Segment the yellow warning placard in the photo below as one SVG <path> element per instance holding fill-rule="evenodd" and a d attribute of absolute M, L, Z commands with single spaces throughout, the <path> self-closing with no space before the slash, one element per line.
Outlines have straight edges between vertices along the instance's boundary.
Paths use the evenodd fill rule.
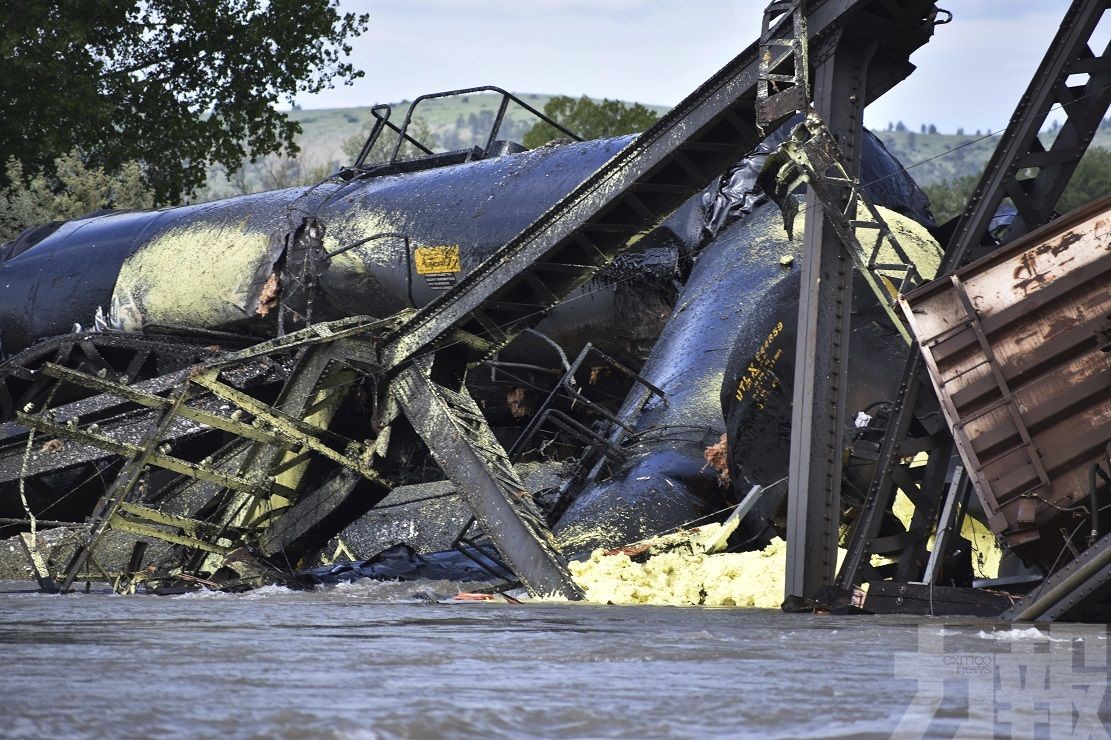
<path fill-rule="evenodd" d="M 461 271 L 460 250 L 459 245 L 442 245 L 419 247 L 415 250 L 415 261 L 417 273 L 423 275 L 438 273 L 457 273 Z"/>

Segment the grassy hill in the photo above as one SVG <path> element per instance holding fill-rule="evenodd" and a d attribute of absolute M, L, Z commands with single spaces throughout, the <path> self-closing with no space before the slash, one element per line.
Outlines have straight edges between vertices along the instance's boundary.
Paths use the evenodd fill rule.
<path fill-rule="evenodd" d="M 913 132 L 899 132 L 877 131 L 876 134 L 888 149 L 903 165 L 920 185 L 927 185 L 954 179 L 982 171 L 998 140 L 998 135 L 989 137 L 949 134 L 925 134 Z"/>
<path fill-rule="evenodd" d="M 372 119 L 369 106 L 348 108 L 293 110 L 289 116 L 301 124 L 303 131 L 298 140 L 303 152 L 294 158 L 270 157 L 246 167 L 230 181 L 219 172 L 214 172 L 203 198 L 207 199 L 313 181 L 352 161 L 360 143 L 368 133 Z M 937 185 L 981 172 L 995 147 L 999 136 L 929 133 L 914 131 L 876 131 L 877 135 L 922 186 Z M 440 100 L 423 101 L 416 109 L 415 124 L 431 135 L 437 151 L 460 149 L 484 143 L 500 102 L 499 95 L 483 93 Z M 499 138 L 519 141 L 536 120 L 532 113 L 514 103 L 509 105 Z M 517 93 L 523 101 L 540 111 L 553 95 Z M 392 103 L 391 121 L 401 125 L 411 101 Z M 1104 125 L 1098 132 L 1092 146 L 1111 148 L 1111 127 Z M 662 114 L 668 109 L 660 106 L 646 106 Z"/>
<path fill-rule="evenodd" d="M 294 110 L 288 115 L 302 125 L 302 133 L 297 140 L 302 152 L 294 158 L 268 157 L 259 162 L 248 164 L 229 181 L 219 169 L 214 170 L 202 198 L 210 199 L 313 181 L 354 160 L 354 154 L 369 133 L 373 119 L 370 106 L 345 108 Z M 501 96 L 493 93 L 480 93 L 449 98 L 422 101 L 414 110 L 414 128 L 429 133 L 435 151 L 457 150 L 485 143 L 501 102 Z M 510 102 L 497 138 L 520 142 L 525 134 L 538 120 L 535 115 L 515 102 Z M 401 127 L 412 101 L 404 100 L 388 104 L 392 107 L 390 121 Z M 515 93 L 522 101 L 540 111 L 553 96 L 545 94 Z M 662 115 L 667 107 L 647 105 Z"/>
<path fill-rule="evenodd" d="M 930 185 L 953 180 L 970 175 L 977 175 L 982 172 L 998 141 L 999 135 L 987 136 L 876 131 L 877 135 L 906 168 L 920 185 Z M 1091 144 L 1091 148 L 1111 148 L 1111 127 L 1105 122 L 1097 132 Z M 1043 134 L 1043 142 L 1047 144 L 1052 140 L 1050 134 Z"/>
<path fill-rule="evenodd" d="M 367 131 L 373 120 L 370 106 L 352 108 L 293 110 L 289 118 L 300 123 L 304 131 L 298 142 L 309 156 L 339 162 L 345 161 L 344 143 L 353 136 Z M 452 98 L 422 101 L 415 110 L 416 118 L 434 132 L 441 143 L 437 148 L 448 149 L 461 137 L 468 140 L 477 138 L 477 133 L 469 137 L 471 116 L 476 120 L 492 122 L 501 101 L 500 95 L 485 93 Z M 506 119 L 503 126 L 511 136 L 523 127 L 526 131 L 535 122 L 535 118 L 529 111 L 512 102 L 506 112 Z M 409 100 L 391 103 L 391 120 L 400 126 L 411 104 Z M 516 94 L 528 104 L 539 110 L 554 96 L 535 94 Z"/>

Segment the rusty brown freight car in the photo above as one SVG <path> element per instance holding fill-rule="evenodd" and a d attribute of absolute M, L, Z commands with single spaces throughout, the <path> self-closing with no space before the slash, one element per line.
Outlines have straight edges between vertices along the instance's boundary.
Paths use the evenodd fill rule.
<path fill-rule="evenodd" d="M 1107 338 L 1111 317 L 1111 200 L 1110 196 L 1079 209 L 943 279 L 939 279 L 900 299 L 923 355 L 961 455 L 985 509 L 990 527 L 1012 548 L 1045 567 L 1051 567 L 1070 542 L 1079 551 L 1087 546 L 1092 529 L 1090 477 L 1093 465 L 1106 463 L 1111 434 L 1111 353 Z"/>

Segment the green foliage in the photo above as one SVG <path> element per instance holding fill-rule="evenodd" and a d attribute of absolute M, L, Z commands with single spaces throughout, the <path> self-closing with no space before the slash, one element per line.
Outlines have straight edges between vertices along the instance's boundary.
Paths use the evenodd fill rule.
<path fill-rule="evenodd" d="M 1057 210 L 1063 213 L 1074 209 L 1100 197 L 1111 195 L 1111 150 L 1104 148 L 1090 148 L 1080 162 L 1058 204 Z"/>
<path fill-rule="evenodd" d="M 175 201 L 204 183 L 210 164 L 217 161 L 233 172 L 243 159 L 287 150 L 295 153 L 298 126 L 274 107 L 300 93 L 314 93 L 339 81 L 347 83 L 362 75 L 341 59 L 350 51 L 348 40 L 365 30 L 368 17 L 339 12 L 336 0 L 38 0 L 9 6 L 0 29 L 0 151 L 16 159 L 28 171 L 52 173 L 55 161 L 76 146 L 90 166 L 109 172 L 121 172 L 125 162 L 138 161 L 159 202 Z"/>
<path fill-rule="evenodd" d="M 963 176 L 954 180 L 927 184 L 922 188 L 930 200 L 931 210 L 935 217 L 936 222 L 940 225 L 961 214 L 964 210 L 968 200 L 979 181 L 980 174 Z"/>
<path fill-rule="evenodd" d="M 75 149 L 53 161 L 50 175 L 40 171 L 28 177 L 20 163 L 12 157 L 8 160 L 5 174 L 11 185 L 0 190 L 0 243 L 10 240 L 26 228 L 49 221 L 73 219 L 103 208 L 138 209 L 151 208 L 154 204 L 154 194 L 144 185 L 141 165 L 135 161 L 126 162 L 113 175 L 100 168 L 88 166 Z"/>
<path fill-rule="evenodd" d="M 620 101 L 605 99 L 599 104 L 584 95 L 577 100 L 568 96 L 557 96 L 548 101 L 543 108 L 544 113 L 553 120 L 587 140 L 616 136 L 643 131 L 657 120 L 659 114 L 638 103 L 628 105 Z M 535 148 L 564 135 L 552 126 L 542 122 L 533 126 L 524 136 L 523 143 L 527 148 Z"/>

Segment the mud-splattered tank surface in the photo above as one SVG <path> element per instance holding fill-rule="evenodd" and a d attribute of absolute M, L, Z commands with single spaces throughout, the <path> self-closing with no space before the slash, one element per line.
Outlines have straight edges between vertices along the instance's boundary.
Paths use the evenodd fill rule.
<path fill-rule="evenodd" d="M 152 212 L 110 213 L 65 223 L 0 248 L 0 356 L 14 353 L 40 339 L 71 331 L 74 324 L 90 328 L 99 316 L 103 326 L 128 331 L 167 326 L 245 331 L 264 336 L 272 332 L 275 319 L 271 304 L 283 299 L 272 277 L 289 257 L 291 237 L 310 217 L 318 223 L 326 260 L 317 283 L 317 320 L 350 314 L 388 315 L 406 307 L 423 305 L 459 280 L 612 157 L 631 137 L 570 144 L 411 173 L 326 182 L 314 188 L 295 188 Z M 573 308 L 602 315 L 613 307 L 613 295 L 597 295 Z"/>

